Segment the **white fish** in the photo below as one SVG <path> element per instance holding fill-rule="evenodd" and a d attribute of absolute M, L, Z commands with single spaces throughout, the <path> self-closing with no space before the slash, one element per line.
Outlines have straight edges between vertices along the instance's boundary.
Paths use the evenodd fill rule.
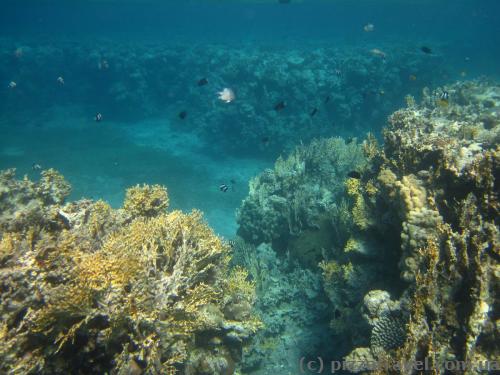
<path fill-rule="evenodd" d="M 363 29 L 364 29 L 365 32 L 373 32 L 375 30 L 375 26 L 373 24 L 369 23 L 365 25 Z"/>
<path fill-rule="evenodd" d="M 13 81 L 11 81 L 8 86 L 10 89 L 13 89 L 17 87 L 17 83 Z"/>
<path fill-rule="evenodd" d="M 234 91 L 229 88 L 224 88 L 222 91 L 218 92 L 218 98 L 226 103 L 230 103 L 230 102 L 234 101 L 235 97 Z"/>

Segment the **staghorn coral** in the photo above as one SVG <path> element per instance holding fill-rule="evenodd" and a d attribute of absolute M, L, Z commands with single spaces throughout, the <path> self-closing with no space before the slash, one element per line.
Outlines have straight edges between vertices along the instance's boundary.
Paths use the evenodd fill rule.
<path fill-rule="evenodd" d="M 50 227 L 42 227 L 36 222 L 27 225 L 17 232 L 2 230 L 0 245 L 0 287 L 2 303 L 0 309 L 3 319 L 1 333 L 4 344 L 0 351 L 1 372 L 39 373 L 43 374 L 74 373 L 75 369 L 85 373 L 135 373 L 158 374 L 180 372 L 188 374 L 203 374 L 209 369 L 221 373 L 233 371 L 241 357 L 242 347 L 262 325 L 251 311 L 255 299 L 254 284 L 246 280 L 248 274 L 242 269 L 229 270 L 230 247 L 214 234 L 197 211 L 186 214 L 179 211 L 163 212 L 168 198 L 164 188 L 144 186 L 139 188 L 140 192 L 155 191 L 162 201 L 141 212 L 149 215 L 130 219 L 130 211 L 112 209 L 104 202 L 78 201 L 61 206 L 55 203 L 53 209 L 60 214 L 52 218 Z M 8 179 L 16 199 L 22 201 L 33 193 L 21 190 L 28 182 Z"/>

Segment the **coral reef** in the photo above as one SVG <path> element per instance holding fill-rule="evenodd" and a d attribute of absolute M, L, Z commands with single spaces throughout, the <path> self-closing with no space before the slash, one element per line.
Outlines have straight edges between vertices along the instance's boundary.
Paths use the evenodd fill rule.
<path fill-rule="evenodd" d="M 500 86 L 486 81 L 457 82 L 434 91 L 426 90 L 421 104 L 412 103 L 408 108 L 397 111 L 390 117 L 389 125 L 384 131 L 384 147 L 374 159 L 373 166 L 363 179 L 376 177 L 375 186 L 377 191 L 368 207 L 369 216 L 379 218 L 382 212 L 391 212 L 387 221 L 388 230 L 400 233 L 399 241 L 391 241 L 386 245 L 399 250 L 400 285 L 407 285 L 401 294 L 390 293 L 388 288 L 370 291 L 364 298 L 365 321 L 371 326 L 371 356 L 388 361 L 427 361 L 435 373 L 445 373 L 444 361 L 463 361 L 477 365 L 498 359 L 500 352 L 497 323 L 499 290 L 499 207 L 498 198 L 500 170 L 500 116 Z M 358 346 L 348 357 L 353 358 L 366 351 L 366 347 Z M 393 373 L 411 374 L 411 370 L 405 369 Z M 475 373 L 470 367 L 465 373 Z M 443 101 L 443 92 L 449 93 Z"/>
<path fill-rule="evenodd" d="M 350 171 L 364 168 L 366 164 L 361 145 L 356 142 L 346 143 L 340 137 L 313 141 L 309 146 L 299 146 L 287 159 L 279 158 L 273 170 L 266 170 L 250 182 L 250 192 L 238 211 L 239 235 L 249 242 L 256 244 L 273 242 L 273 246 L 278 250 L 288 249 L 305 263 L 316 266 L 321 259 L 321 249 L 328 246 L 331 242 L 333 219 L 341 209 L 337 202 L 342 201 L 344 194 L 343 181 Z M 305 250 L 304 246 L 308 246 L 310 250 Z"/>
<path fill-rule="evenodd" d="M 331 356 L 331 337 L 328 331 L 330 305 L 322 290 L 321 276 L 303 267 L 291 258 L 281 257 L 267 244 L 262 244 L 257 247 L 247 243 L 240 238 L 235 239 L 233 263 L 246 267 L 256 287 L 256 295 L 255 308 L 264 325 L 256 334 L 250 344 L 243 349 L 242 372 L 246 374 L 259 375 L 264 375 L 272 373 L 297 373 L 297 359 L 306 354 Z M 340 339 L 337 345 L 342 345 Z"/>
<path fill-rule="evenodd" d="M 382 148 L 371 135 L 361 144 L 347 145 L 338 139 L 317 141 L 308 146 L 302 146 L 287 159 L 279 159 L 274 170 L 268 170 L 252 181 L 249 195 L 239 211 L 240 233 L 247 241 L 272 247 L 282 258 L 290 257 L 317 275 L 322 274 L 324 292 L 331 303 L 331 341 L 341 338 L 343 343 L 337 346 L 334 355 L 349 360 L 380 360 L 387 364 L 426 360 L 433 373 L 446 373 L 444 361 L 462 361 L 475 364 L 498 360 L 500 354 L 498 323 L 500 232 L 499 228 L 500 128 L 500 86 L 484 80 L 459 82 L 434 90 L 425 89 L 420 103 L 407 99 L 408 107 L 395 112 L 384 131 Z M 304 155 L 322 148 L 326 144 L 334 145 L 329 152 L 322 151 L 321 167 L 314 168 Z M 356 156 L 349 164 L 327 162 L 331 156 L 347 152 Z M 378 371 L 378 373 L 411 374 L 411 369 Z M 311 246 L 319 248 L 311 257 Z M 350 369 L 360 373 L 364 369 Z"/>
<path fill-rule="evenodd" d="M 92 42 L 60 40 L 49 43 L 44 40 L 13 40 L 3 37 L 0 41 L 0 58 L 5 62 L 0 68 L 2 82 L 16 81 L 18 86 L 0 101 L 0 112 L 7 114 L 23 114 L 23 122 L 30 123 L 31 111 L 38 115 L 55 105 L 82 106 L 77 112 L 95 112 L 95 97 L 100 98 L 99 107 L 108 122 L 118 119 L 125 121 L 151 116 L 165 118 L 175 126 L 178 112 L 189 107 L 189 126 L 183 128 L 215 145 L 216 152 L 223 148 L 226 153 L 259 152 L 274 155 L 284 149 L 288 152 L 296 145 L 298 139 L 308 142 L 314 138 L 336 135 L 354 136 L 364 133 L 368 123 L 374 131 L 383 125 L 387 116 L 399 107 L 403 95 L 408 92 L 418 96 L 423 86 L 443 83 L 435 81 L 449 73 L 450 62 L 438 55 L 431 58 L 416 53 L 406 44 L 380 43 L 376 46 L 369 45 L 333 47 L 322 45 L 289 45 L 285 47 L 257 47 L 253 44 L 207 44 L 150 42 L 138 43 L 100 39 Z M 228 106 L 216 102 L 215 92 L 225 87 L 234 88 L 237 99 Z M 388 57 L 383 60 L 369 52 L 374 47 L 382 49 Z M 287 101 L 285 110 L 278 113 L 272 107 L 281 100 Z M 197 81 L 205 76 L 209 81 L 205 87 L 197 87 Z M 67 84 L 61 87 L 55 81 L 62 73 Z M 13 52 L 22 45 L 22 57 L 16 58 Z M 418 76 L 415 81 L 407 79 L 411 75 Z M 310 114 L 314 108 L 318 109 L 313 118 Z M 270 140 L 264 144 L 260 141 L 264 137 Z"/>
<path fill-rule="evenodd" d="M 243 347 L 262 324 L 252 310 L 255 299 L 254 283 L 248 280 L 248 272 L 241 268 L 229 268 L 231 247 L 214 234 L 197 210 L 187 214 L 177 211 L 166 211 L 168 200 L 167 190 L 159 186 L 137 186 L 128 190 L 124 209 L 114 210 L 104 202 L 85 200 L 64 204 L 63 200 L 70 186 L 53 170 L 43 171 L 40 181 L 16 180 L 13 170 L 1 173 L 0 271 L 1 325 L 0 372 L 50 374 L 87 373 L 144 374 L 164 374 L 179 371 L 185 374 L 234 373 L 241 358 Z"/>

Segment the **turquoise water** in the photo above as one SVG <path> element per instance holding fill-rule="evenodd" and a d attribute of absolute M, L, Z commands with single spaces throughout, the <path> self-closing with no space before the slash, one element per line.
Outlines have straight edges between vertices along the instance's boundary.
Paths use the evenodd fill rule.
<path fill-rule="evenodd" d="M 496 1 L 306 1 L 281 4 L 276 1 L 247 2 L 83 1 L 74 2 L 42 1 L 4 1 L 0 19 L 0 168 L 16 167 L 20 173 L 36 177 L 32 164 L 59 169 L 73 185 L 72 199 L 86 197 L 106 199 L 116 208 L 121 205 L 126 187 L 139 183 L 159 183 L 168 186 L 173 207 L 184 209 L 200 208 L 218 233 L 231 238 L 236 230 L 235 211 L 247 193 L 249 179 L 296 145 L 321 136 L 361 137 L 369 131 L 376 133 L 384 126 L 388 114 L 403 105 L 405 94 L 419 95 L 424 87 L 484 75 L 498 77 L 500 12 Z M 235 90 L 237 100 L 228 104 L 217 100 L 217 92 L 225 87 Z M 272 108 L 283 99 L 287 105 L 285 111 L 277 112 Z M 208 86 L 198 86 L 197 81 L 208 77 Z M 383 51 L 385 58 L 372 54 L 373 48 Z M 95 113 L 102 113 L 104 121 L 94 122 Z M 226 193 L 219 190 L 221 183 L 230 187 Z M 432 54 L 422 53 L 422 46 L 430 47 Z M 374 31 L 363 30 L 367 24 L 373 24 Z M 187 111 L 184 121 L 177 114 Z"/>

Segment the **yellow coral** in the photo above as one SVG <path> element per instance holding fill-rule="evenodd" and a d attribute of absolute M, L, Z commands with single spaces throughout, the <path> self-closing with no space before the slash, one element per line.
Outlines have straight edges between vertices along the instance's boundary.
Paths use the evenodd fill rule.
<path fill-rule="evenodd" d="M 248 279 L 248 272 L 244 267 L 238 266 L 234 268 L 226 281 L 226 289 L 227 295 L 238 300 L 242 299 L 252 301 L 255 297 L 255 282 L 246 280 Z"/>
<path fill-rule="evenodd" d="M 145 185 L 137 185 L 128 189 L 127 188 L 124 204 L 124 209 L 132 215 L 136 217 L 139 216 L 151 217 L 165 211 L 169 205 L 169 199 L 166 187 L 155 185 L 152 186 L 144 184 Z"/>
<path fill-rule="evenodd" d="M 17 242 L 20 241 L 20 235 L 13 233 L 4 233 L 0 241 L 0 260 L 3 260 L 13 255 L 15 251 Z"/>
<path fill-rule="evenodd" d="M 367 138 L 363 141 L 363 149 L 365 157 L 366 157 L 370 160 L 374 158 L 374 157 L 378 155 L 379 151 L 378 143 L 375 136 L 371 132 L 367 134 Z"/>
<path fill-rule="evenodd" d="M 346 252 L 355 251 L 360 247 L 359 241 L 351 237 L 347 242 L 344 248 L 345 253 Z"/>
<path fill-rule="evenodd" d="M 358 179 L 352 178 L 348 178 L 345 182 L 346 190 L 348 194 L 348 195 L 353 196 L 358 195 L 360 192 L 360 180 Z"/>
<path fill-rule="evenodd" d="M 411 95 L 406 95 L 405 98 L 406 105 L 408 108 L 412 108 L 416 107 L 416 103 L 415 98 Z"/>
<path fill-rule="evenodd" d="M 346 264 L 341 265 L 335 261 L 323 261 L 319 263 L 319 265 L 323 272 L 323 277 L 326 282 L 340 283 L 344 283 L 351 277 L 354 270 L 353 264 L 350 262 Z"/>
<path fill-rule="evenodd" d="M 93 204 L 91 212 L 89 218 L 89 223 L 88 223 L 91 234 L 95 236 L 103 232 L 105 222 L 110 216 L 112 211 L 111 206 L 102 200 L 99 200 Z"/>
<path fill-rule="evenodd" d="M 369 180 L 366 184 L 365 189 L 366 193 L 371 197 L 375 196 L 378 192 L 378 189 L 372 180 Z"/>
<path fill-rule="evenodd" d="M 361 194 L 356 196 L 354 205 L 352 210 L 353 220 L 356 225 L 359 229 L 364 230 L 368 228 L 371 223 L 364 199 Z"/>

